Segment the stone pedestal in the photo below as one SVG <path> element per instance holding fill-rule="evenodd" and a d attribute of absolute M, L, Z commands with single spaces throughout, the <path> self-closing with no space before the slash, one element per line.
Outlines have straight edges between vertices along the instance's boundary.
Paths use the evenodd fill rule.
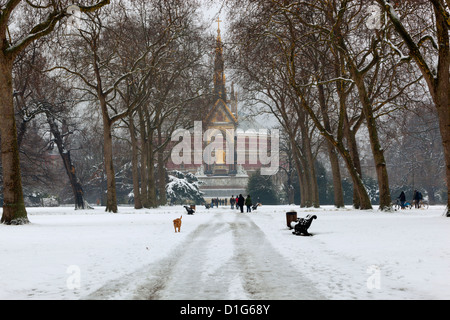
<path fill-rule="evenodd" d="M 200 192 L 201 190 L 204 194 L 205 201 L 214 198 L 225 199 L 229 199 L 233 195 L 235 196 L 241 194 L 244 196 L 248 181 L 248 176 L 246 175 L 244 176 L 196 176 L 201 182 L 199 186 Z"/>

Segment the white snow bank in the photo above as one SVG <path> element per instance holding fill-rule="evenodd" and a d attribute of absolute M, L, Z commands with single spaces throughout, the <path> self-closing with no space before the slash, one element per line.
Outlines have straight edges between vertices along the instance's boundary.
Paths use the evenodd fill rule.
<path fill-rule="evenodd" d="M 263 206 L 248 215 L 265 234 L 269 243 L 292 264 L 292 270 L 285 270 L 293 275 L 294 282 L 296 274 L 303 274 L 312 281 L 323 295 L 330 299 L 448 299 L 450 295 L 450 283 L 448 273 L 450 266 L 450 219 L 443 217 L 444 207 L 435 206 L 425 210 L 414 209 L 391 213 L 345 209 L 337 210 L 332 207 L 308 210 L 292 206 Z M 108 283 L 167 256 L 178 246 L 187 245 L 184 240 L 200 225 L 206 223 L 213 218 L 212 212 L 228 215 L 242 214 L 227 207 L 208 209 L 198 206 L 195 215 L 188 216 L 184 208 L 179 206 L 145 210 L 138 210 L 120 206 L 118 214 L 105 213 L 102 207 L 84 211 L 61 207 L 53 208 L 27 208 L 31 224 L 23 226 L 12 226 L 0 225 L 0 299 L 77 299 L 82 298 Z M 310 237 L 294 236 L 287 227 L 285 212 L 293 209 L 298 212 L 298 218 L 312 212 L 317 215 L 309 230 L 314 235 Z M 211 252 L 228 254 L 232 245 L 229 237 L 221 237 L 223 243 L 211 242 Z M 174 233 L 172 220 L 183 214 L 181 233 Z M 208 266 L 209 271 L 218 267 L 223 259 L 217 259 L 218 266 Z"/>

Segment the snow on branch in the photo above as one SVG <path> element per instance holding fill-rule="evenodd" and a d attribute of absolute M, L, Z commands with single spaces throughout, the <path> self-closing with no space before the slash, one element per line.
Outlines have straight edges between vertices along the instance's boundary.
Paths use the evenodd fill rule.
<path fill-rule="evenodd" d="M 342 77 L 337 77 L 335 78 L 327 80 L 319 81 L 318 81 L 315 79 L 311 79 L 313 80 L 308 83 L 303 85 L 298 85 L 298 87 L 303 88 L 314 86 L 324 85 L 327 84 L 340 81 L 354 83 L 354 81 L 355 80 Z"/>
<path fill-rule="evenodd" d="M 380 4 L 387 14 L 395 29 L 400 36 L 403 40 L 408 48 L 412 57 L 416 60 L 418 66 L 421 70 L 425 77 L 428 82 L 435 82 L 435 75 L 430 67 L 420 52 L 419 47 L 412 38 L 411 34 L 408 32 L 402 22 L 401 22 L 398 14 L 391 3 L 385 0 L 375 0 Z M 407 57 L 400 53 L 402 57 Z"/>
<path fill-rule="evenodd" d="M 184 203 L 187 201 L 191 200 L 199 203 L 204 202 L 203 193 L 199 189 L 199 182 L 197 178 L 193 174 L 189 173 L 184 173 L 175 170 L 171 172 L 168 177 L 169 181 L 166 185 L 166 194 L 168 199 L 173 203 Z"/>
<path fill-rule="evenodd" d="M 433 36 L 429 35 L 424 35 L 419 41 L 417 45 L 419 46 L 417 47 L 421 47 L 426 40 L 430 41 L 434 49 L 438 50 L 438 47 L 436 39 Z"/>
<path fill-rule="evenodd" d="M 34 26 L 24 38 L 17 42 L 17 44 L 10 46 L 5 50 L 8 55 L 15 57 L 26 48 L 29 44 L 38 39 L 51 33 L 58 22 L 69 14 L 64 10 L 60 11 L 56 10 L 49 13 L 46 19 L 40 23 Z M 5 29 L 11 14 L 14 9 L 21 1 L 16 0 L 14 1 L 9 1 L 0 16 L 0 30 Z M 79 6 L 81 12 L 91 12 L 96 10 L 105 5 L 110 3 L 110 0 L 103 0 L 91 6 Z M 33 5 L 31 6 L 37 10 L 42 10 L 48 7 L 46 7 Z M 27 0 L 27 4 L 31 4 Z"/>
<path fill-rule="evenodd" d="M 411 56 L 403 54 L 403 53 L 399 47 L 397 46 L 390 40 L 385 37 L 384 40 L 391 48 L 395 53 L 399 55 L 400 58 L 400 62 L 406 61 L 410 61 L 411 60 Z"/>

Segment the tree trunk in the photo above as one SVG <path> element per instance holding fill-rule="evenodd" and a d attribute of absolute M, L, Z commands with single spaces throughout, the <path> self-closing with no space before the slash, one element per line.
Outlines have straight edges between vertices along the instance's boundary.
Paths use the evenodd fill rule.
<path fill-rule="evenodd" d="M 355 167 L 354 162 L 349 152 L 345 149 L 343 145 L 342 145 L 337 148 L 338 149 L 346 164 L 348 170 L 352 179 L 354 190 L 355 193 L 359 202 L 359 206 L 358 208 L 363 210 L 368 209 L 372 209 L 371 202 L 364 185 L 360 174 Z"/>
<path fill-rule="evenodd" d="M 356 191 L 354 198 L 354 203 L 355 207 L 359 205 L 359 209 L 372 209 L 370 199 L 364 186 L 360 172 L 359 173 L 349 152 L 345 148 L 341 140 L 339 138 L 336 145 L 338 150 L 345 162 L 352 179 L 354 188 Z M 336 52 L 343 54 L 336 56 L 336 62 L 335 69 L 336 74 L 341 74 L 337 66 L 342 66 L 348 68 L 353 78 L 354 78 L 356 69 L 350 56 L 343 37 L 340 30 L 341 28 L 341 22 L 339 18 L 337 22 L 333 16 L 334 10 L 330 2 L 329 10 L 327 11 L 328 19 L 333 27 L 333 30 L 331 35 L 335 44 Z M 345 98 L 344 89 L 338 84 L 338 93 L 340 101 L 340 116 L 346 118 Z M 343 3 L 339 14 L 343 13 L 347 2 Z M 356 203 L 355 200 L 359 200 L 359 204 Z M 341 124 L 345 127 L 344 123 Z"/>
<path fill-rule="evenodd" d="M 310 172 L 308 169 L 308 164 L 306 160 L 302 155 L 299 159 L 301 164 L 302 169 L 301 176 L 301 184 L 303 192 L 302 195 L 303 195 L 302 202 L 303 207 L 312 207 L 312 190 Z"/>
<path fill-rule="evenodd" d="M 344 132 L 347 142 L 348 151 L 354 165 L 355 170 L 359 175 L 362 179 L 362 172 L 359 154 L 356 140 L 355 133 L 350 127 L 350 124 L 346 121 Z M 360 208 L 361 202 L 358 191 L 356 186 L 354 186 L 353 191 L 353 204 L 354 208 Z"/>
<path fill-rule="evenodd" d="M 47 120 L 49 124 L 51 133 L 52 133 L 60 155 L 63 161 L 65 169 L 69 179 L 72 189 L 74 197 L 75 203 L 75 210 L 80 209 L 94 209 L 88 205 L 84 198 L 84 193 L 80 182 L 76 175 L 75 167 L 73 165 L 71 158 L 70 151 L 65 148 L 62 136 L 60 132 L 53 116 L 48 112 L 46 112 Z"/>
<path fill-rule="evenodd" d="M 435 82 L 434 94 L 432 94 L 439 117 L 439 124 L 442 140 L 446 165 L 447 200 L 447 209 L 446 216 L 450 218 L 450 76 L 449 72 L 450 64 L 450 53 L 449 32 L 449 28 L 443 16 L 439 12 L 435 5 L 434 7 L 435 13 L 439 47 L 438 79 Z M 429 86 L 431 91 L 433 89 L 430 82 Z"/>
<path fill-rule="evenodd" d="M 441 132 L 443 146 L 446 165 L 446 172 L 447 194 L 447 209 L 446 216 L 450 218 L 450 107 L 449 103 L 450 99 L 449 97 L 444 97 L 444 95 L 449 95 L 449 86 L 447 85 L 446 91 L 441 91 L 445 89 L 437 89 L 439 97 L 436 107 L 438 111 L 439 116 L 439 120 L 440 134 Z"/>
<path fill-rule="evenodd" d="M 327 141 L 327 147 L 332 173 L 333 186 L 334 202 L 334 206 L 337 208 L 345 208 L 343 193 L 342 183 L 341 178 L 342 180 L 340 169 L 339 161 L 337 153 L 334 147 L 331 143 Z"/>
<path fill-rule="evenodd" d="M 103 132 L 104 138 L 104 154 L 105 168 L 107 180 L 107 198 L 106 207 L 105 211 L 109 212 L 118 213 L 116 191 L 115 174 L 113 164 L 112 140 L 111 129 L 108 120 L 108 124 L 104 124 L 104 128 Z"/>
<path fill-rule="evenodd" d="M 357 209 L 372 209 L 371 202 L 362 180 L 360 160 L 355 137 L 355 131 L 351 130 L 346 114 L 345 97 L 343 91 L 338 87 L 338 92 L 340 103 L 340 112 L 343 119 L 341 125 L 343 126 L 342 130 L 342 134 L 347 138 L 348 150 L 345 147 L 342 140 L 341 134 L 338 134 L 338 141 L 336 141 L 330 137 L 326 136 L 330 142 L 332 142 L 336 149 L 342 157 L 345 163 L 352 180 L 353 186 L 353 206 Z"/>
<path fill-rule="evenodd" d="M 296 169 L 299 182 L 299 186 L 300 190 L 299 189 L 300 197 L 300 207 L 305 207 L 306 205 L 305 203 L 306 195 L 304 179 L 304 176 L 300 159 L 301 156 L 295 141 L 295 138 L 290 134 L 292 133 L 288 132 L 290 140 L 291 147 L 293 152 L 293 157 Z"/>
<path fill-rule="evenodd" d="M 300 190 L 300 207 L 302 208 L 309 207 L 308 193 L 308 189 L 305 174 L 301 164 L 300 158 L 298 161 L 298 166 L 299 168 L 297 172 L 298 172 L 299 186 Z"/>
<path fill-rule="evenodd" d="M 338 144 L 344 145 L 343 140 L 346 139 L 347 143 L 347 147 L 351 161 L 351 165 L 359 176 L 360 180 L 362 177 L 362 173 L 359 155 L 356 140 L 356 133 L 360 124 L 359 120 L 352 129 L 347 114 L 347 98 L 350 90 L 346 91 L 346 87 L 344 81 L 336 81 L 336 87 L 339 103 L 339 120 L 337 138 Z M 358 185 L 354 183 L 356 178 L 352 176 L 353 188 L 353 207 L 357 209 L 361 208 L 361 201 L 360 194 L 366 194 L 363 196 L 368 198 L 366 190 L 358 190 Z M 337 78 L 345 76 L 342 71 L 345 69 L 345 64 L 344 60 L 339 52 L 336 52 L 334 68 L 335 75 Z M 341 154 L 345 154 L 344 150 L 337 150 Z M 358 119 L 362 120 L 362 116 Z"/>
<path fill-rule="evenodd" d="M 141 182 L 140 196 L 141 202 L 143 207 L 148 208 L 147 193 L 148 180 L 147 177 L 147 162 L 148 150 L 147 152 L 148 144 L 147 135 L 146 130 L 145 121 L 142 109 L 138 109 L 139 119 L 140 132 L 141 142 L 141 168 L 140 172 Z"/>
<path fill-rule="evenodd" d="M 3 194 L 4 198 L 2 218 L 0 222 L 6 224 L 24 224 L 29 223 L 25 206 L 21 178 L 20 163 L 16 124 L 14 113 L 12 75 L 12 60 L 5 57 L 0 50 L 0 123 L 1 145 L 1 150 L 3 173 Z"/>
<path fill-rule="evenodd" d="M 292 174 L 291 165 L 287 173 L 287 187 L 288 203 L 289 205 L 294 204 L 294 197 L 295 199 L 294 189 L 292 185 L 293 181 L 292 180 Z"/>
<path fill-rule="evenodd" d="M 139 185 L 139 180 L 138 157 L 138 150 L 137 141 L 135 133 L 135 129 L 134 125 L 133 114 L 130 114 L 129 119 L 129 129 L 131 138 L 132 152 L 132 176 L 133 182 L 134 204 L 134 209 L 141 209 L 142 207 L 141 197 Z"/>
<path fill-rule="evenodd" d="M 334 197 L 334 204 L 336 208 L 344 208 L 344 202 L 342 184 L 338 156 L 334 147 L 328 140 L 326 141 L 328 154 L 331 166 L 332 172 L 333 187 Z M 328 114 L 328 109 L 326 105 L 323 85 L 318 85 L 319 99 L 319 103 L 321 108 L 324 126 L 325 130 L 332 132 L 331 126 Z"/>
<path fill-rule="evenodd" d="M 382 210 L 389 209 L 391 205 L 391 199 L 389 189 L 388 177 L 384 152 L 381 146 L 378 136 L 376 120 L 373 113 L 372 104 L 364 80 L 364 73 L 359 70 L 354 62 L 350 52 L 347 47 L 339 27 L 335 27 L 335 38 L 341 52 L 346 62 L 347 67 L 357 88 L 368 130 L 370 142 L 375 164 L 378 181 L 380 203 L 378 207 Z M 375 55 L 369 65 L 375 65 L 380 62 L 376 51 L 371 54 Z"/>
<path fill-rule="evenodd" d="M 319 120 L 316 116 L 314 112 L 306 103 L 302 103 L 303 106 L 307 111 L 314 122 L 316 126 L 324 137 L 335 146 L 336 149 L 343 158 L 347 167 L 348 171 L 351 176 L 355 188 L 356 188 L 360 202 L 360 209 L 373 209 L 369 197 L 362 181 L 361 176 L 357 171 L 354 163 L 348 151 L 345 147 L 340 136 L 337 141 L 330 132 L 324 129 Z M 303 98 L 298 87 L 293 88 L 299 93 L 299 97 Z M 340 113 L 345 112 L 341 108 Z"/>
<path fill-rule="evenodd" d="M 308 130 L 304 127 L 303 137 L 302 142 L 303 140 L 303 150 L 305 154 L 306 166 L 307 177 L 310 197 L 310 206 L 317 208 L 320 207 L 317 179 L 315 167 L 315 162 L 311 146 L 311 140 L 308 134 Z"/>
<path fill-rule="evenodd" d="M 166 192 L 165 188 L 166 184 L 166 174 L 165 165 L 164 161 L 163 150 L 159 150 L 157 155 L 158 179 L 158 195 L 159 193 L 158 205 L 165 205 L 167 201 L 166 196 Z"/>
<path fill-rule="evenodd" d="M 384 153 L 379 140 L 376 120 L 373 113 L 372 104 L 368 96 L 366 88 L 365 89 L 364 79 L 360 73 L 352 66 L 350 66 L 351 72 L 357 86 L 360 99 L 362 105 L 367 127 L 368 129 L 369 137 L 377 175 L 379 191 L 379 210 L 385 210 L 391 208 L 391 198 L 389 188 L 388 175 Z"/>
<path fill-rule="evenodd" d="M 324 129 L 324 128 L 317 117 L 315 113 L 306 103 L 302 103 L 303 108 L 305 108 L 318 129 L 325 138 L 334 145 L 336 149 L 343 158 L 347 167 L 348 171 L 352 178 L 353 183 L 358 193 L 358 197 L 360 201 L 360 209 L 373 209 L 369 197 L 362 181 L 361 176 L 357 171 L 355 167 L 354 163 L 348 151 L 345 147 L 338 133 L 338 140 L 336 140 L 330 132 Z M 298 87 L 294 87 L 300 99 L 304 99 L 303 98 L 302 94 Z M 340 113 L 345 112 L 341 107 Z"/>
<path fill-rule="evenodd" d="M 167 201 L 166 198 L 166 192 L 165 188 L 166 184 L 166 174 L 164 158 L 164 149 L 162 146 L 163 143 L 162 138 L 161 125 L 159 124 L 157 131 L 157 136 L 159 149 L 157 153 L 157 158 L 158 180 L 158 192 L 159 194 L 158 205 L 165 205 Z"/>
<path fill-rule="evenodd" d="M 105 169 L 107 178 L 107 196 L 106 207 L 105 211 L 109 212 L 118 213 L 116 190 L 115 175 L 113 163 L 112 137 L 111 130 L 111 122 L 108 115 L 106 102 L 105 97 L 99 94 L 99 100 L 101 105 L 103 121 L 104 158 Z"/>
<path fill-rule="evenodd" d="M 154 165 L 155 164 L 154 159 L 154 155 L 153 148 L 154 150 L 153 141 L 153 132 L 151 129 L 150 132 L 148 141 L 148 145 L 147 152 L 148 150 L 147 159 L 147 163 L 148 185 L 148 189 L 147 198 L 149 208 L 153 208 L 157 207 L 156 190 L 155 172 Z"/>

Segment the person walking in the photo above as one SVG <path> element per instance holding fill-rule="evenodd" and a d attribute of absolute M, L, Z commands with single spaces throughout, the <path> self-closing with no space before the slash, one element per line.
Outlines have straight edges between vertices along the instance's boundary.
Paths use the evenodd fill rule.
<path fill-rule="evenodd" d="M 420 208 L 420 203 L 423 198 L 422 193 L 420 191 L 416 190 L 414 190 L 413 196 L 413 200 L 415 207 L 416 208 Z"/>
<path fill-rule="evenodd" d="M 245 201 L 244 197 L 243 197 L 241 193 L 238 198 L 238 203 L 241 213 L 243 213 L 243 208 Z"/>
<path fill-rule="evenodd" d="M 402 210 L 403 209 L 405 208 L 405 204 L 406 198 L 404 191 L 401 191 L 401 193 L 398 198 L 400 200 L 400 204 Z"/>
<path fill-rule="evenodd" d="M 250 196 L 249 194 L 245 200 L 245 204 L 247 207 L 247 212 L 251 212 L 252 201 Z"/>
<path fill-rule="evenodd" d="M 230 199 L 231 210 L 232 209 L 234 209 L 235 201 L 236 203 L 236 199 L 233 194 Z"/>

